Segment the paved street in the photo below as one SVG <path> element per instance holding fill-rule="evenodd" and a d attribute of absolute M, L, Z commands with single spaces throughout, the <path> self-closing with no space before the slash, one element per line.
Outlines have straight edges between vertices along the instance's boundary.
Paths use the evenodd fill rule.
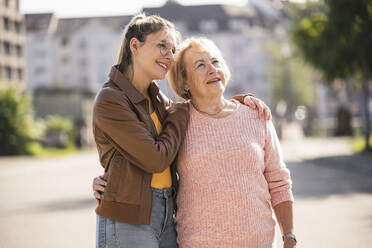
<path fill-rule="evenodd" d="M 91 195 L 91 179 L 101 172 L 95 151 L 87 151 L 61 158 L 47 158 L 43 159 L 27 158 L 0 158 L 0 186 L 2 194 L 2 199 L 0 203 L 0 248 L 13 248 L 17 247 L 38 248 L 95 247 L 95 216 L 94 211 L 95 203 Z M 283 142 L 284 155 L 293 176 L 295 200 L 295 218 L 296 232 L 300 248 L 334 248 L 370 248 L 372 243 L 372 157 L 351 155 L 346 139 L 307 139 L 302 141 L 289 141 Z"/>

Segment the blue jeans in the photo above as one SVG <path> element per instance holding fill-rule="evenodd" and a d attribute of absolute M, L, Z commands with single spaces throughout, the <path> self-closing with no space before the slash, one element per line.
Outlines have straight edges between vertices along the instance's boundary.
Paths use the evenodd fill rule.
<path fill-rule="evenodd" d="M 99 248 L 177 248 L 178 246 L 176 241 L 177 235 L 175 228 L 175 223 L 173 218 L 174 202 L 174 188 L 163 189 L 163 190 L 152 188 L 153 201 L 150 225 L 129 224 L 97 216 L 97 232 L 96 247 Z"/>

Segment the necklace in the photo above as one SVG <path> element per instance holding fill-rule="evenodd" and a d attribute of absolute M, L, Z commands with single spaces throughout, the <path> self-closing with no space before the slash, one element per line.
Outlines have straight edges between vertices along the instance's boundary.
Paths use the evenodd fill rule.
<path fill-rule="evenodd" d="M 195 105 L 191 102 L 194 108 L 199 112 L 206 115 L 211 116 L 215 116 L 222 112 L 223 111 L 227 104 L 225 100 L 223 102 L 223 107 L 222 105 L 221 109 L 214 113 L 209 113 L 202 111 L 195 107 Z"/>

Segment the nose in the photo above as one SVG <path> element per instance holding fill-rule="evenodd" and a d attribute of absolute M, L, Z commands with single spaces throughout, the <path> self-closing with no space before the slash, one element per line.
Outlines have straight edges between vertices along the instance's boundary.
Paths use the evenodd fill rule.
<path fill-rule="evenodd" d="M 208 63 L 208 72 L 209 74 L 213 74 L 217 72 L 217 68 L 212 64 L 214 63 Z"/>
<path fill-rule="evenodd" d="M 165 57 L 169 57 L 173 62 L 175 57 L 172 51 L 170 50 L 166 53 Z"/>
<path fill-rule="evenodd" d="M 172 66 L 174 63 L 175 59 L 173 54 L 171 53 L 169 54 L 168 54 L 164 56 L 166 60 L 167 59 L 169 62 L 169 66 Z"/>

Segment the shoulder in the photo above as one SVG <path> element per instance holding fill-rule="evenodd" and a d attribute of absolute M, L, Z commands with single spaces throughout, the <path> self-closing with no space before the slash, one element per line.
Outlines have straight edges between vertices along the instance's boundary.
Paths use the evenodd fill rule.
<path fill-rule="evenodd" d="M 238 110 L 241 116 L 248 119 L 256 120 L 260 120 L 262 118 L 259 118 L 257 109 L 253 109 L 239 102 L 237 102 L 239 108 Z"/>
<path fill-rule="evenodd" d="M 127 98 L 125 92 L 124 92 L 113 86 L 108 83 L 106 83 L 98 92 L 95 99 L 95 104 L 97 104 L 107 102 L 122 102 L 124 99 L 124 102 Z"/>
<path fill-rule="evenodd" d="M 253 109 L 243 104 L 239 103 L 238 115 L 240 120 L 240 123 L 245 127 L 251 129 L 264 131 L 267 129 L 268 121 L 262 117 L 259 116 L 258 113 L 257 109 Z"/>

